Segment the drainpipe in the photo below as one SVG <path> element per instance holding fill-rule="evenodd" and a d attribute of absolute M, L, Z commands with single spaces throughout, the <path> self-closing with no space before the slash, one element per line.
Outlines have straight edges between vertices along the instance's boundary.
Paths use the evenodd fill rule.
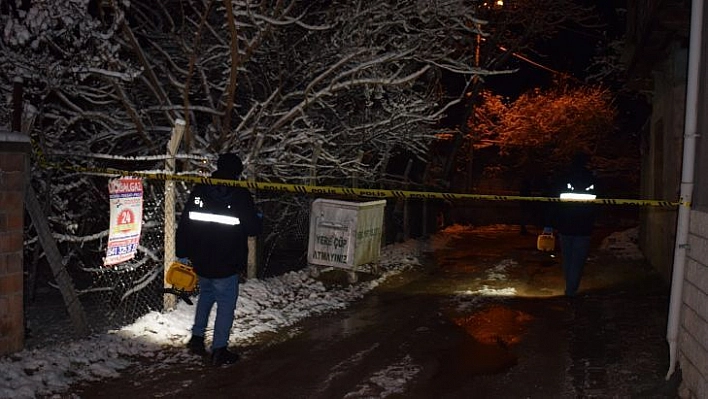
<path fill-rule="evenodd" d="M 688 58 L 688 69 L 686 93 L 682 172 L 680 191 L 681 204 L 679 206 L 674 253 L 673 268 L 667 330 L 667 339 L 669 346 L 670 366 L 666 376 L 667 381 L 674 373 L 677 362 L 677 339 L 680 322 L 680 317 L 688 241 L 691 202 L 694 183 L 694 173 L 696 149 L 699 89 L 699 78 L 702 40 L 703 0 L 693 0 L 691 4 L 690 39 Z"/>

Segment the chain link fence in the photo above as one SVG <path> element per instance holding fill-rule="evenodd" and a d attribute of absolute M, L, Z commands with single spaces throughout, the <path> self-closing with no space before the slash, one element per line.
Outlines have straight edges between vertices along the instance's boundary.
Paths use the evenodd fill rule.
<path fill-rule="evenodd" d="M 192 185 L 181 182 L 167 184 L 161 180 L 143 179 L 143 221 L 140 241 L 135 258 L 113 266 L 102 266 L 108 238 L 109 206 L 108 196 L 100 203 L 85 204 L 93 218 L 90 222 L 85 220 L 86 214 L 68 212 L 62 216 L 62 224 L 73 226 L 74 234 L 53 233 L 64 259 L 64 264 L 73 282 L 92 332 L 104 332 L 130 324 L 150 311 L 162 311 L 169 308 L 169 297 L 176 301 L 177 297 L 163 293 L 165 265 L 169 265 L 174 259 L 173 239 L 166 232 L 173 232 Z M 304 194 L 258 191 L 253 195 L 257 205 L 264 213 L 264 228 L 257 241 L 257 261 L 256 278 L 262 279 L 302 269 L 307 266 L 307 250 L 312 196 Z M 27 334 L 26 347 L 46 345 L 56 341 L 67 341 L 75 338 L 71 322 L 58 287 L 29 223 L 25 236 L 25 282 Z M 403 224 L 403 213 L 400 201 L 393 199 L 386 208 L 386 242 L 400 241 Z M 107 191 L 108 177 L 92 177 L 91 186 Z M 165 221 L 166 208 L 174 207 L 174 216 Z M 414 219 L 420 219 L 420 210 L 416 210 Z M 174 205 L 169 198 L 170 190 L 174 195 Z M 62 228 L 56 222 L 53 228 Z"/>
<path fill-rule="evenodd" d="M 163 294 L 165 265 L 173 261 L 174 241 L 166 237 L 165 231 L 174 231 L 191 186 L 180 182 L 170 185 L 158 180 L 143 180 L 143 221 L 140 241 L 135 258 L 113 266 L 103 266 L 107 240 L 107 230 L 80 237 L 54 233 L 65 260 L 65 267 L 72 279 L 92 332 L 103 332 L 129 324 L 151 311 L 164 311 L 169 302 L 166 298 L 177 299 L 172 294 Z M 307 244 L 311 198 L 304 195 L 261 192 L 253 196 L 265 215 L 263 233 L 258 238 L 258 259 L 257 278 L 264 278 L 303 268 L 307 265 Z M 33 236 L 32 224 L 28 222 L 25 245 L 25 313 L 27 336 L 26 347 L 40 346 L 57 341 L 67 341 L 74 338 L 73 328 L 60 291 L 42 253 L 42 248 Z M 165 207 L 170 206 L 165 191 L 174 190 L 175 219 L 165 221 Z M 104 219 L 108 226 L 109 208 L 107 200 L 105 204 L 93 204 L 92 213 L 104 213 L 95 219 Z M 81 225 L 82 220 L 66 221 L 62 223 Z M 108 178 L 104 178 L 103 186 L 107 187 Z"/>
<path fill-rule="evenodd" d="M 143 221 L 139 246 L 135 258 L 117 265 L 103 266 L 107 240 L 107 230 L 80 237 L 54 233 L 55 239 L 64 256 L 64 266 L 70 275 L 88 320 L 91 332 L 101 332 L 128 324 L 151 311 L 163 309 L 164 240 L 166 224 L 164 218 L 164 182 L 144 180 L 143 185 Z M 25 242 L 25 285 L 27 332 L 26 345 L 30 347 L 73 338 L 73 329 L 63 303 L 62 295 L 55 282 L 49 266 L 41 256 L 42 247 L 30 238 Z M 103 212 L 106 226 L 109 218 L 108 201 L 104 204 L 92 204 L 92 212 Z M 31 224 L 25 237 L 32 237 Z M 82 220 L 74 220 L 78 226 Z"/>

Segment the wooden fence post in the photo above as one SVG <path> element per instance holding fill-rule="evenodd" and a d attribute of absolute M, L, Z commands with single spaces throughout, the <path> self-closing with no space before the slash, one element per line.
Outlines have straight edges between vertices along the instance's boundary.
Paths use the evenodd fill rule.
<path fill-rule="evenodd" d="M 164 204 L 164 254 L 163 263 L 164 267 L 163 280 L 163 284 L 164 288 L 170 288 L 166 280 L 167 273 L 170 265 L 175 257 L 175 182 L 168 178 L 165 182 L 164 193 L 165 199 Z M 185 121 L 176 118 L 171 137 L 167 145 L 167 158 L 165 164 L 166 174 L 174 174 L 176 167 L 175 155 L 178 149 L 185 130 Z M 164 310 L 173 310 L 176 304 L 176 297 L 171 294 L 163 294 L 163 301 Z"/>
<path fill-rule="evenodd" d="M 247 267 L 246 275 L 248 279 L 253 279 L 257 278 L 258 260 L 258 238 L 254 236 L 249 236 L 247 239 L 248 250 Z M 250 165 L 248 173 L 248 180 L 252 182 L 256 181 L 255 171 L 252 165 L 251 167 Z"/>
<path fill-rule="evenodd" d="M 25 195 L 25 205 L 34 225 L 40 243 L 44 249 L 46 257 L 56 281 L 59 286 L 61 292 L 76 333 L 80 336 L 85 336 L 89 334 L 89 330 L 85 313 L 76 293 L 74 289 L 73 282 L 68 272 L 63 264 L 62 258 L 52 234 L 46 217 L 43 213 L 35 192 L 31 184 L 27 184 Z"/>
<path fill-rule="evenodd" d="M 410 239 L 411 234 L 410 219 L 409 202 L 408 198 L 405 197 L 403 207 L 403 239 L 406 240 Z M 412 168 L 413 160 L 409 159 L 404 173 L 405 189 L 408 190 L 409 188 L 409 176 Z"/>

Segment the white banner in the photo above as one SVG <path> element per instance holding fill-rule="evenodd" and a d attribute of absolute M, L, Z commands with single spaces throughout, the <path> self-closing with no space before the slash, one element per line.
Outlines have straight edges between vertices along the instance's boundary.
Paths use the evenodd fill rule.
<path fill-rule="evenodd" d="M 108 185 L 110 202 L 110 222 L 106 256 L 104 260 L 104 266 L 114 265 L 125 261 L 134 258 L 140 240 L 142 220 L 143 190 L 141 179 L 132 177 L 122 177 L 110 180 Z"/>

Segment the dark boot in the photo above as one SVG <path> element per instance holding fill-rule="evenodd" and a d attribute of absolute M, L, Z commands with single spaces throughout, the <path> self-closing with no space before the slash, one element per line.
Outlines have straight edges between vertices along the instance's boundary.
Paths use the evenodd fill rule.
<path fill-rule="evenodd" d="M 190 352 L 196 355 L 203 356 L 207 354 L 204 344 L 204 337 L 196 336 L 193 335 L 187 345 Z"/>
<path fill-rule="evenodd" d="M 217 366 L 225 364 L 232 364 L 238 361 L 240 357 L 238 354 L 230 351 L 226 347 L 217 348 L 213 349 L 211 357 L 211 361 L 212 365 Z"/>

